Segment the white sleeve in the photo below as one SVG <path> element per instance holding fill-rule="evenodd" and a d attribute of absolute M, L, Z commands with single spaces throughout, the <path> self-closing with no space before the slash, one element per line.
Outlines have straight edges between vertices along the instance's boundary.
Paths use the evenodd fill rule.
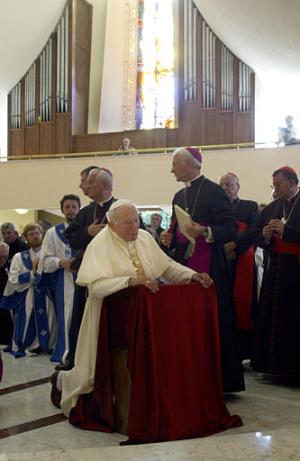
<path fill-rule="evenodd" d="M 46 232 L 43 242 L 42 246 L 41 255 L 41 265 L 38 270 L 39 273 L 43 272 L 48 273 L 52 273 L 59 269 L 59 265 L 60 259 L 56 255 L 56 251 L 53 231 L 51 229 Z"/>
<path fill-rule="evenodd" d="M 129 279 L 133 277 L 115 277 L 117 278 L 104 279 L 100 279 L 96 281 L 89 285 L 89 297 L 103 298 L 123 289 L 128 287 Z"/>
<path fill-rule="evenodd" d="M 21 292 L 29 288 L 32 284 L 34 280 L 34 276 L 31 271 L 30 271 L 24 267 L 20 252 L 14 255 L 12 260 L 10 270 L 8 276 L 9 281 L 14 287 L 15 291 Z"/>
<path fill-rule="evenodd" d="M 171 259 L 169 265 L 162 275 L 163 278 L 172 283 L 184 282 L 188 283 L 190 282 L 193 275 L 198 273 L 193 270 L 182 265 L 172 260 Z"/>

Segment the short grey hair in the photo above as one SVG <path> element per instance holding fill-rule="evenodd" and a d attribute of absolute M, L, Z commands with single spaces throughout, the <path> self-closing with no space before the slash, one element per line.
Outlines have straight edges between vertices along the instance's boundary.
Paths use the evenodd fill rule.
<path fill-rule="evenodd" d="M 193 156 L 186 148 L 180 147 L 179 146 L 173 153 L 173 157 L 178 156 L 182 159 L 191 161 L 193 165 L 195 168 L 200 170 L 202 164 L 196 159 Z"/>
<path fill-rule="evenodd" d="M 8 222 L 4 222 L 1 226 L 1 232 L 2 232 L 8 229 L 12 229 L 12 230 L 16 231 L 16 229 L 13 223 Z"/>
<path fill-rule="evenodd" d="M 105 170 L 104 170 L 100 168 L 95 168 L 90 171 L 88 175 L 90 178 L 90 176 L 95 174 L 97 179 L 105 184 L 107 189 L 111 191 L 113 190 L 113 179 L 112 175 Z"/>

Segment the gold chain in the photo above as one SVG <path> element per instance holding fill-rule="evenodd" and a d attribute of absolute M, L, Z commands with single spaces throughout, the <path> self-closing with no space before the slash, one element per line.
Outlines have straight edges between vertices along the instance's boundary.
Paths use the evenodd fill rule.
<path fill-rule="evenodd" d="M 282 200 L 283 214 L 283 220 L 284 224 L 288 224 L 287 223 L 291 216 L 299 199 L 300 195 L 300 192 L 298 192 L 298 195 L 289 213 L 287 217 L 286 216 L 286 212 L 284 203 Z"/>
<path fill-rule="evenodd" d="M 145 277 L 145 275 L 143 267 L 137 252 L 137 250 L 135 246 L 133 247 L 133 251 L 130 251 L 129 245 L 127 246 L 128 254 L 122 246 L 118 241 L 116 237 L 112 234 L 114 242 L 116 245 L 127 258 L 129 258 L 132 263 L 137 276 L 144 277 Z"/>

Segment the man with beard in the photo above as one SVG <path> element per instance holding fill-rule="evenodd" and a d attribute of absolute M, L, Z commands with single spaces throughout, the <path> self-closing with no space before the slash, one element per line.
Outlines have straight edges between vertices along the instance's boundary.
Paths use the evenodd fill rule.
<path fill-rule="evenodd" d="M 38 286 L 46 286 L 51 294 L 55 304 L 56 314 L 56 340 L 54 350 L 51 357 L 51 361 L 56 362 L 64 362 L 69 351 L 69 332 L 73 309 L 75 287 L 74 282 L 75 275 L 71 269 L 71 265 L 74 260 L 71 248 L 65 236 L 66 230 L 78 213 L 80 209 L 80 200 L 77 195 L 69 194 L 63 197 L 60 202 L 61 210 L 65 218 L 65 222 L 57 225 L 48 230 L 45 235 L 42 246 L 41 257 L 39 262 L 38 271 L 40 278 Z"/>
<path fill-rule="evenodd" d="M 54 327 L 54 309 L 50 300 L 42 290 L 36 288 L 35 282 L 41 249 L 42 241 L 42 229 L 37 223 L 25 225 L 24 231 L 24 235 L 28 243 L 29 249 L 16 254 L 13 258 L 8 277 L 8 281 L 1 302 L 1 307 L 12 310 L 14 321 L 14 327 L 12 345 L 7 351 L 17 358 L 25 356 L 27 351 L 34 351 L 39 348 L 47 353 L 53 344 L 53 338 L 55 334 Z"/>
<path fill-rule="evenodd" d="M 273 174 L 273 186 L 278 198 L 264 208 L 259 221 L 260 236 L 257 244 L 267 252 L 268 260 L 264 270 L 259 306 L 259 312 L 253 365 L 256 370 L 298 381 L 300 380 L 300 283 L 300 195 L 297 174 L 293 168 L 285 166 L 276 170 Z"/>
<path fill-rule="evenodd" d="M 177 181 L 185 182 L 185 187 L 175 194 L 173 201 L 173 210 L 176 205 L 191 217 L 191 223 L 186 228 L 186 232 L 195 242 L 194 246 L 179 230 L 178 219 L 173 211 L 171 227 L 169 231 L 161 233 L 161 243 L 174 249 L 175 260 L 199 272 L 207 272 L 215 282 L 218 304 L 220 343 L 220 351 L 223 386 L 224 392 L 237 392 L 245 389 L 238 345 L 235 311 L 229 269 L 224 250 L 225 243 L 236 239 L 236 222 L 230 201 L 221 187 L 206 178 L 201 174 L 202 158 L 200 151 L 196 148 L 189 147 L 176 149 L 173 155 L 172 172 L 175 176 Z"/>
<path fill-rule="evenodd" d="M 237 319 L 237 323 L 241 357 L 243 359 L 248 359 L 252 357 L 253 349 L 253 333 L 254 327 L 253 322 L 254 310 L 257 304 L 254 253 L 254 249 L 253 244 L 257 236 L 258 207 L 257 203 L 253 201 L 240 199 L 238 195 L 240 186 L 238 177 L 233 173 L 227 173 L 220 178 L 219 184 L 223 188 L 231 203 L 236 217 L 238 228 L 238 234 L 236 239 L 224 244 L 225 252 L 230 266 L 232 277 L 232 282 Z"/>

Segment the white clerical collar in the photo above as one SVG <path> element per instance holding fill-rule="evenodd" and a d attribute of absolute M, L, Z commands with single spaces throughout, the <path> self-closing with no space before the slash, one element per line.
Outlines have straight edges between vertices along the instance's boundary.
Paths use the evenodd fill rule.
<path fill-rule="evenodd" d="M 187 187 L 191 187 L 192 183 L 198 179 L 202 176 L 204 176 L 200 173 L 199 175 L 194 178 L 190 181 L 186 182 L 185 185 Z"/>
<path fill-rule="evenodd" d="M 109 198 L 104 201 L 100 202 L 96 202 L 98 205 L 102 207 L 105 203 L 109 202 L 112 198 L 112 196 L 109 197 Z"/>

